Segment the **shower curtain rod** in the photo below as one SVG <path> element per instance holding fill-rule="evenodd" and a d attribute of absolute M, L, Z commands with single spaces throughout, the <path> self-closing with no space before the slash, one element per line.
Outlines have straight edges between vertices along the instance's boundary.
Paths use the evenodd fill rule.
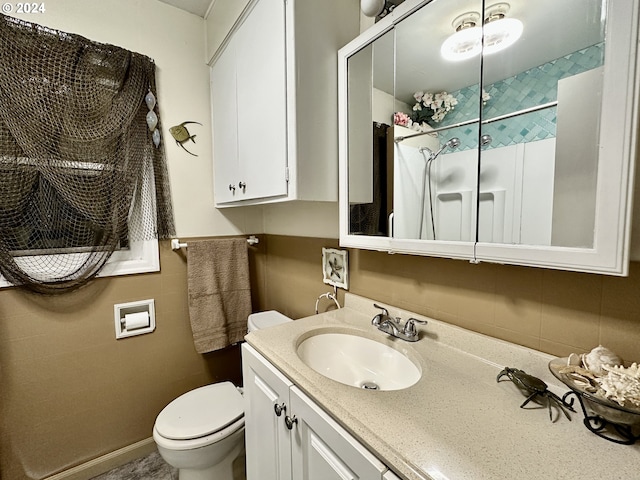
<path fill-rule="evenodd" d="M 511 118 L 557 106 L 558 100 L 531 107 L 514 112 L 509 113 L 487 119 L 480 122 L 483 125 L 506 119 Z M 429 134 L 437 133 L 441 131 L 448 130 L 477 123 L 479 122 L 479 118 L 472 119 L 446 126 L 435 128 L 432 130 L 421 132 L 404 136 L 394 137 L 394 142 L 397 143 L 401 142 L 407 139 Z"/>

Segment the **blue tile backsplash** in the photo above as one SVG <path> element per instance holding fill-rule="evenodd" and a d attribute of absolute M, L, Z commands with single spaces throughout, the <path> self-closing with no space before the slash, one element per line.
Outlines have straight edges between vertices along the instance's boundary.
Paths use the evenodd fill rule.
<path fill-rule="evenodd" d="M 485 86 L 485 90 L 491 97 L 483 108 L 483 118 L 488 119 L 516 111 L 540 105 L 557 100 L 557 86 L 559 80 L 603 65 L 604 59 L 604 43 L 599 43 L 544 64 L 490 85 Z M 556 129 L 556 107 L 552 107 L 484 125 L 481 133 L 491 135 L 493 140 L 489 148 L 494 148 L 555 137 Z M 474 85 L 451 93 L 457 98 L 458 104 L 437 127 L 442 127 L 478 117 L 479 85 Z M 472 125 L 441 131 L 442 141 L 457 136 L 462 141 L 457 150 L 477 148 L 478 140 L 477 129 Z"/>

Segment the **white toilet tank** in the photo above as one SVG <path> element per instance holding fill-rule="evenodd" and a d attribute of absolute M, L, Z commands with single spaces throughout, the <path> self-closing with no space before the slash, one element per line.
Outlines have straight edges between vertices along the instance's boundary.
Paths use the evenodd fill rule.
<path fill-rule="evenodd" d="M 292 319 L 275 310 L 266 311 L 250 314 L 248 318 L 248 332 L 281 324 L 292 321 Z"/>

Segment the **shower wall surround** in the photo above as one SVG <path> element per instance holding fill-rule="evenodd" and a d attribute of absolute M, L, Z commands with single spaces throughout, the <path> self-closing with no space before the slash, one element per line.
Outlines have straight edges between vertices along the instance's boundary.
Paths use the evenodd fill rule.
<path fill-rule="evenodd" d="M 601 43 L 578 51 L 484 87 L 490 98 L 483 107 L 483 118 L 491 118 L 511 112 L 543 104 L 557 100 L 558 81 L 565 78 L 602 66 L 604 44 Z M 556 136 L 556 108 L 550 108 L 521 117 L 510 119 L 508 123 L 499 123 L 491 128 L 492 143 L 486 149 L 498 148 L 518 143 L 531 142 Z M 438 126 L 452 125 L 477 117 L 477 108 L 468 99 L 478 98 L 478 85 L 473 85 L 450 93 L 457 99 L 460 106 L 451 111 Z M 474 149 L 478 147 L 477 129 L 459 128 L 455 134 L 462 142 L 457 150 Z"/>

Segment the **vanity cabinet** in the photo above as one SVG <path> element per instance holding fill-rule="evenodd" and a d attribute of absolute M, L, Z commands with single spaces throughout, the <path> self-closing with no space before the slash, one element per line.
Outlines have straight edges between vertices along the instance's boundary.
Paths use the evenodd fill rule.
<path fill-rule="evenodd" d="M 337 75 L 336 56 L 338 49 L 356 36 L 359 30 L 359 5 L 357 0 L 254 0 L 249 3 L 212 59 L 210 71 L 213 133 L 214 199 L 217 207 L 256 204 L 290 200 L 337 201 Z"/>
<path fill-rule="evenodd" d="M 636 0 L 557 0 L 489 2 L 478 0 L 407 0 L 339 51 L 340 213 L 340 242 L 341 246 L 441 257 L 618 275 L 628 275 L 635 159 L 637 155 L 640 79 L 638 61 L 640 6 Z M 519 23 L 521 36 L 505 27 Z"/>
<path fill-rule="evenodd" d="M 245 431 L 247 480 L 295 480 L 393 479 L 392 473 L 369 451 L 263 357 L 250 346 L 244 343 L 242 349 L 245 406 Z"/>

